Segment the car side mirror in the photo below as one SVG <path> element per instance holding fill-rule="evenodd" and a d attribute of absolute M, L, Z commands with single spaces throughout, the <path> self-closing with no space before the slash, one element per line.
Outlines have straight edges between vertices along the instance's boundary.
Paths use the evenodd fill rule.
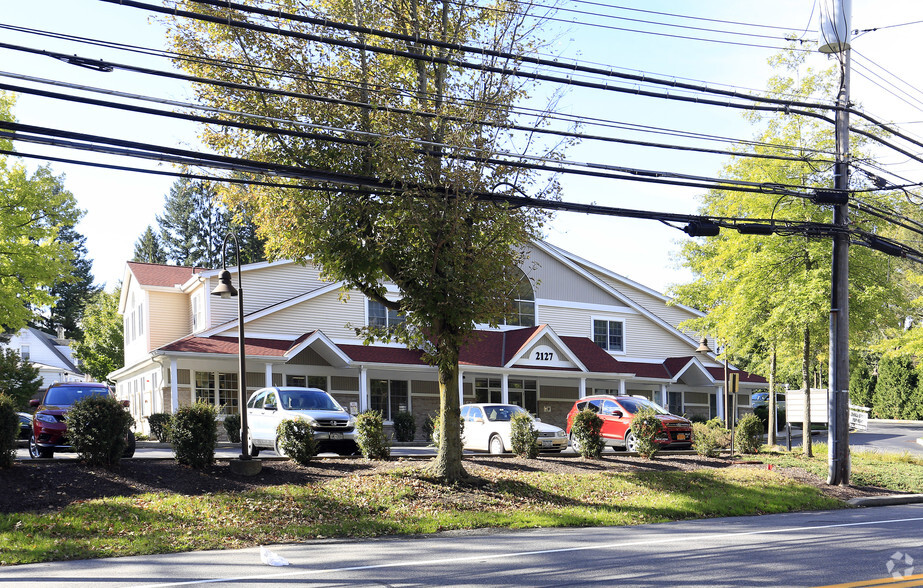
<path fill-rule="evenodd" d="M 40 405 L 40 401 L 35 399 L 30 399 L 29 402 L 29 406 L 35 408 L 39 406 Z"/>
<path fill-rule="evenodd" d="M 611 413 L 613 417 L 617 418 L 621 418 L 623 417 L 623 413 L 620 411 L 616 410 Z"/>
<path fill-rule="evenodd" d="M 536 422 L 541 422 L 541 419 L 537 417 L 533 417 L 533 420 Z"/>
<path fill-rule="evenodd" d="M 124 408 L 128 408 L 130 405 L 130 401 L 128 400 L 123 400 L 122 399 L 121 404 Z"/>
<path fill-rule="evenodd" d="M 277 409 L 276 405 L 272 405 L 268 406 L 264 406 L 264 410 L 276 411 Z"/>

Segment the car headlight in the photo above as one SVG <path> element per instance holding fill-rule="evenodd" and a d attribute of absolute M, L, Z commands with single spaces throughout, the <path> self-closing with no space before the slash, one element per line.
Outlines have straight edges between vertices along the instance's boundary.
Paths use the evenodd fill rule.
<path fill-rule="evenodd" d="M 54 416 L 47 414 L 43 413 L 39 413 L 35 415 L 35 419 L 39 421 L 51 423 L 57 422 Z"/>
<path fill-rule="evenodd" d="M 299 418 L 304 421 L 312 427 L 314 427 L 317 425 L 317 421 L 313 418 L 309 416 L 305 415 L 300 415 Z"/>
<path fill-rule="evenodd" d="M 564 438 L 566 437 L 566 433 L 562 430 L 560 430 L 555 432 L 555 437 L 558 438 Z"/>
<path fill-rule="evenodd" d="M 355 427 L 357 422 L 356 416 L 350 415 L 348 422 L 348 427 Z"/>

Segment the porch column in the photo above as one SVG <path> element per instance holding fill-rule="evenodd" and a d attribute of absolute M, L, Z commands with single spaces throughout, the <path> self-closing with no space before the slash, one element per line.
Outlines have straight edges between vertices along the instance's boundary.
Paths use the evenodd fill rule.
<path fill-rule="evenodd" d="M 624 379 L 620 379 L 619 382 L 619 395 L 622 396 L 628 395 L 626 393 L 626 383 Z"/>
<path fill-rule="evenodd" d="M 582 376 L 579 380 L 578 393 L 578 398 L 582 399 L 586 397 L 586 378 Z"/>
<path fill-rule="evenodd" d="M 271 387 L 273 384 L 273 367 L 271 363 L 267 363 L 265 367 L 265 387 Z"/>
<path fill-rule="evenodd" d="M 509 376 L 507 373 L 503 373 L 501 380 L 501 404 L 509 404 L 509 388 L 508 386 Z"/>
<path fill-rule="evenodd" d="M 669 399 L 667 390 L 667 386 L 665 384 L 661 384 L 660 389 L 660 395 L 661 401 L 658 403 L 662 406 L 666 408 L 669 404 Z"/>
<path fill-rule="evenodd" d="M 177 412 L 179 403 L 178 396 L 178 378 L 177 359 L 170 359 L 170 373 L 171 395 L 171 408 L 170 412 L 174 414 Z"/>
<path fill-rule="evenodd" d="M 365 367 L 360 367 L 359 388 L 359 409 L 360 413 L 369 410 L 370 404 L 368 374 L 368 369 Z"/>
<path fill-rule="evenodd" d="M 726 420 L 725 410 L 724 403 L 724 388 L 723 384 L 717 386 L 717 401 L 716 406 L 718 415 L 722 420 Z"/>
<path fill-rule="evenodd" d="M 462 370 L 458 370 L 458 397 L 460 406 L 464 405 L 464 376 Z"/>

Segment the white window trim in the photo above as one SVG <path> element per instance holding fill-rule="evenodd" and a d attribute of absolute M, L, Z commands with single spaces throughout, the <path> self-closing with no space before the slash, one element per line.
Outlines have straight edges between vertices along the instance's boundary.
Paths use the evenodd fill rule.
<path fill-rule="evenodd" d="M 594 341 L 595 345 L 595 321 L 617 322 L 622 324 L 622 350 L 612 350 L 607 348 L 603 348 L 608 354 L 625 356 L 628 352 L 628 341 L 626 320 L 622 317 L 605 316 L 593 315 L 590 320 L 590 339 Z"/>

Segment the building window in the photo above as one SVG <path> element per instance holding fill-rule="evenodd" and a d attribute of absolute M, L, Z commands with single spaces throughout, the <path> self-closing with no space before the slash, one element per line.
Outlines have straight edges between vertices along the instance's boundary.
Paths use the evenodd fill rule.
<path fill-rule="evenodd" d="M 214 393 L 215 387 L 215 382 L 214 373 L 210 372 L 200 372 L 196 371 L 195 375 L 194 398 L 195 402 L 204 402 L 213 405 L 217 404 Z"/>
<path fill-rule="evenodd" d="M 382 303 L 370 299 L 368 302 L 368 317 L 369 315 L 368 326 L 373 327 L 391 329 L 405 321 L 404 315 L 398 313 L 398 311 L 386 308 Z"/>
<path fill-rule="evenodd" d="M 516 271 L 520 274 L 520 279 L 516 287 L 511 294 L 511 312 L 500 324 L 515 326 L 530 327 L 535 325 L 535 307 L 534 294 L 531 282 L 522 270 L 516 267 Z"/>
<path fill-rule="evenodd" d="M 286 385 L 294 387 L 306 387 L 306 377 L 297 375 L 286 375 Z"/>
<path fill-rule="evenodd" d="M 20 355 L 23 362 L 27 362 L 30 361 L 31 354 L 30 353 L 30 345 L 22 345 L 20 348 Z"/>
<path fill-rule="evenodd" d="M 370 380 L 370 397 L 371 409 L 381 411 L 384 419 L 390 421 L 400 412 L 409 412 L 410 408 L 409 404 L 408 381 L 384 380 Z"/>
<path fill-rule="evenodd" d="M 307 386 L 311 388 L 317 388 L 325 391 L 329 391 L 328 387 L 327 378 L 326 376 L 307 376 Z"/>
<path fill-rule="evenodd" d="M 219 415 L 238 414 L 238 378 L 236 373 L 224 373 L 202 372 L 195 372 L 194 401 L 199 402 L 205 402 L 216 407 Z"/>
<path fill-rule="evenodd" d="M 531 413 L 537 414 L 537 380 L 508 379 L 508 397 L 509 403 L 519 406 Z M 474 381 L 476 403 L 502 403 L 502 381 L 497 378 L 479 378 Z"/>
<path fill-rule="evenodd" d="M 611 351 L 624 352 L 624 329 L 622 321 L 599 320 L 593 320 L 593 336 L 594 342 L 602 348 Z"/>

